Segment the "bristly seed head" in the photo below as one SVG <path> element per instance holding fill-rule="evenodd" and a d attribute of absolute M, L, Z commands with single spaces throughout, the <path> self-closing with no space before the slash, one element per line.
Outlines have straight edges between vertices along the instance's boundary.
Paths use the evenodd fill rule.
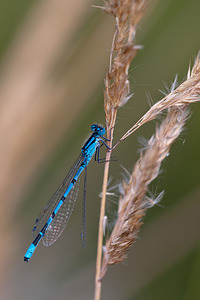
<path fill-rule="evenodd" d="M 136 45 L 135 40 L 136 28 L 138 23 L 143 15 L 148 3 L 148 0 L 131 0 L 123 1 L 111 0 L 109 1 L 104 1 L 104 6 L 103 10 L 109 14 L 111 14 L 115 17 L 116 21 L 116 29 L 113 40 L 110 58 L 110 66 L 109 70 L 106 75 L 105 81 L 104 102 L 104 107 L 106 120 L 106 124 L 107 128 L 111 128 L 114 124 L 118 107 L 125 105 L 127 101 L 131 98 L 133 94 L 130 94 L 129 82 L 128 77 L 128 71 L 132 60 L 136 54 L 138 50 L 142 49 L 142 45 Z"/>
<path fill-rule="evenodd" d="M 157 125 L 155 134 L 149 139 L 146 151 L 140 153 L 140 157 L 136 164 L 128 182 L 124 181 L 119 187 L 121 194 L 119 201 L 118 212 L 118 218 L 109 239 L 106 244 L 107 255 L 104 256 L 101 273 L 101 277 L 103 277 L 108 267 L 108 265 L 115 264 L 122 261 L 126 258 L 126 252 L 131 245 L 135 243 L 139 230 L 143 223 L 142 219 L 146 215 L 146 210 L 157 204 L 162 198 L 164 193 L 162 192 L 155 198 L 146 195 L 148 191 L 148 186 L 158 175 L 162 161 L 168 156 L 169 150 L 172 144 L 179 135 L 180 134 L 188 116 L 188 111 L 186 106 L 184 107 L 175 107 L 169 108 L 166 116 L 159 127 Z"/>

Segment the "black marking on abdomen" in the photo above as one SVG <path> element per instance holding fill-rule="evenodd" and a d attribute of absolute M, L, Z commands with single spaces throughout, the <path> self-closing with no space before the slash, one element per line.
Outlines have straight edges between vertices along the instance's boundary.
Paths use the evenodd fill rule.
<path fill-rule="evenodd" d="M 46 223 L 40 232 L 40 234 L 44 236 L 46 230 L 48 226 L 48 224 Z"/>
<path fill-rule="evenodd" d="M 33 245 L 36 246 L 37 246 L 37 245 L 41 238 L 41 234 L 39 233 L 36 237 L 34 241 L 33 240 Z"/>
<path fill-rule="evenodd" d="M 74 178 L 71 183 L 74 184 L 75 184 L 76 180 L 75 178 Z"/>

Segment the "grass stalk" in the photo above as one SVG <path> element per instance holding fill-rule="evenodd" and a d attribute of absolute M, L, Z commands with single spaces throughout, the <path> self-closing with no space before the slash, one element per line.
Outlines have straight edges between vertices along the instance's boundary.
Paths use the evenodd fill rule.
<path fill-rule="evenodd" d="M 107 184 L 108 180 L 109 168 L 109 161 L 112 153 L 108 152 L 106 154 L 106 160 L 105 164 L 103 181 L 102 192 L 101 205 L 99 223 L 98 241 L 97 250 L 96 268 L 95 287 L 95 294 L 94 299 L 96 300 L 100 300 L 101 296 L 101 280 L 99 280 L 100 276 L 101 268 L 102 257 L 103 241 L 103 221 L 105 213 L 106 195 Z"/>
<path fill-rule="evenodd" d="M 110 139 L 108 145 L 111 149 L 112 145 L 113 134 L 117 113 L 117 109 L 125 104 L 131 97 L 129 87 L 128 72 L 132 59 L 136 56 L 137 51 L 142 47 L 135 45 L 135 37 L 137 24 L 143 15 L 147 6 L 148 0 L 131 0 L 123 1 L 109 0 L 104 2 L 104 7 L 100 8 L 107 13 L 114 16 L 116 21 L 116 26 L 113 38 L 110 56 L 110 62 L 109 69 L 105 77 L 104 107 L 106 122 L 107 135 Z M 99 225 L 96 266 L 95 289 L 95 293 L 94 300 L 100 300 L 101 296 L 101 281 L 100 276 L 102 260 L 103 238 L 103 222 L 105 214 L 106 194 L 109 169 L 109 163 L 112 151 L 107 151 L 103 182 Z"/>
<path fill-rule="evenodd" d="M 112 151 L 107 151 L 106 154 L 104 172 L 103 182 L 102 189 L 101 205 L 100 212 L 99 223 L 98 240 L 97 249 L 96 268 L 95 285 L 95 289 L 94 300 L 100 300 L 101 298 L 101 289 L 102 283 L 100 277 L 102 261 L 103 240 L 103 222 L 105 214 L 106 196 L 107 186 L 108 180 L 109 170 L 111 155 Z M 107 128 L 107 133 L 110 132 L 110 134 L 108 137 L 110 141 L 109 142 L 109 147 L 112 148 L 113 132 L 115 131 L 111 130 L 108 130 Z M 114 129 L 114 126 L 116 118 L 116 113 L 112 123 Z"/>

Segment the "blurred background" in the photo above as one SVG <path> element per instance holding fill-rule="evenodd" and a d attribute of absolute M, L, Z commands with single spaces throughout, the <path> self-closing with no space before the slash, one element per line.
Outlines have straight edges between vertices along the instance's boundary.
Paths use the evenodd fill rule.
<path fill-rule="evenodd" d="M 23 262 L 23 257 L 32 240 L 31 231 L 37 215 L 60 183 L 79 154 L 81 146 L 90 132 L 90 125 L 95 122 L 105 124 L 103 106 L 103 80 L 108 64 L 115 19 L 90 5 L 102 5 L 101 1 L 37 0 L 0 0 L 0 135 L 1 139 L 0 156 L 1 241 L 0 260 L 0 298 L 5 300 L 46 299 L 93 299 L 98 222 L 103 169 L 103 164 L 91 163 L 88 169 L 87 188 L 87 224 L 88 240 L 86 249 L 81 248 L 80 234 L 81 230 L 82 187 L 74 211 L 66 230 L 54 245 L 46 249 L 41 242 L 29 263 Z M 169 156 L 162 166 L 162 172 L 150 188 L 154 195 L 165 189 L 165 194 L 161 205 L 149 210 L 137 242 L 131 249 L 127 260 L 122 264 L 110 267 L 103 281 L 102 299 L 135 299 L 139 300 L 162 299 L 200 299 L 200 236 L 199 232 L 200 220 L 200 138 L 200 102 L 190 107 L 191 116 L 183 133 L 173 146 Z M 199 32 L 200 24 L 199 12 L 200 4 L 199 0 L 170 0 L 166 1 L 152 0 L 148 10 L 138 28 L 137 43 L 144 46 L 132 63 L 130 73 L 131 90 L 135 95 L 119 112 L 115 130 L 116 141 L 147 111 L 151 102 L 158 101 L 162 96 L 159 90 L 165 86 L 164 81 L 169 87 L 178 72 L 178 82 L 185 80 L 190 59 L 192 63 L 200 48 Z M 122 166 L 131 171 L 138 156 L 138 149 L 142 148 L 139 141 L 141 137 L 150 138 L 157 122 L 150 122 L 118 146 L 113 155 L 117 157 L 117 162 L 111 163 L 110 178 L 110 187 L 122 181 Z M 113 208 L 117 209 L 116 199 L 108 198 L 106 212 L 109 217 L 109 226 L 113 221 Z"/>

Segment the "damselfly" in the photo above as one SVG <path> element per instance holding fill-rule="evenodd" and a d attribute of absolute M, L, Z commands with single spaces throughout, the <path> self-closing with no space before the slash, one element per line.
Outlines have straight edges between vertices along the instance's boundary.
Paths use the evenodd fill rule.
<path fill-rule="evenodd" d="M 78 195 L 79 183 L 79 177 L 83 170 L 87 171 L 87 166 L 95 153 L 95 160 L 99 161 L 99 150 L 101 146 L 101 142 L 109 149 L 110 149 L 105 141 L 109 141 L 105 136 L 105 128 L 96 124 L 92 124 L 91 129 L 93 132 L 82 148 L 81 153 L 70 170 L 62 183 L 58 188 L 50 200 L 44 208 L 39 216 L 36 220 L 33 230 L 33 235 L 34 239 L 27 251 L 24 257 L 24 261 L 28 262 L 32 256 L 35 250 L 41 239 L 43 240 L 43 244 L 48 247 L 55 242 L 62 233 L 66 226 L 71 215 Z M 82 239 L 82 243 L 84 247 L 86 243 L 85 215 L 85 209 L 83 209 L 83 214 Z M 85 187 L 84 189 L 84 203 L 85 201 Z M 86 182 L 86 175 L 85 180 Z"/>

